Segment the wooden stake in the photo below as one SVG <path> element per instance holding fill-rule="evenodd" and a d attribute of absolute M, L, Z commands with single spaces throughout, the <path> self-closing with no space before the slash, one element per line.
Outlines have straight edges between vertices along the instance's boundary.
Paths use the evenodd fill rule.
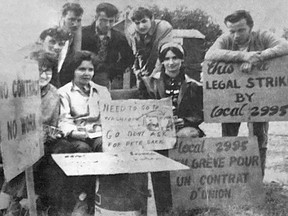
<path fill-rule="evenodd" d="M 25 171 L 26 180 L 27 192 L 29 204 L 29 215 L 32 216 L 37 216 L 36 202 L 36 198 L 34 186 L 34 179 L 33 172 L 33 168 L 32 166 L 28 168 Z"/>
<path fill-rule="evenodd" d="M 249 132 L 248 136 L 250 137 L 254 136 L 254 132 L 253 123 L 252 122 L 248 122 L 248 128 Z"/>

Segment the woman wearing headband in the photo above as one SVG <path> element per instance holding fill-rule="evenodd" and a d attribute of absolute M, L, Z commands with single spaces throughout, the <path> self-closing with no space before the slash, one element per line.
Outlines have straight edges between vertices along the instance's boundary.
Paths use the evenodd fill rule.
<path fill-rule="evenodd" d="M 172 97 L 173 107 L 173 114 L 179 118 L 175 122 L 177 129 L 180 129 L 177 135 L 180 136 L 186 135 L 196 137 L 204 137 L 204 132 L 198 127 L 203 121 L 203 95 L 202 84 L 191 78 L 185 74 L 183 65 L 185 53 L 183 48 L 179 43 L 171 42 L 161 46 L 159 50 L 159 59 L 162 65 L 161 71 L 153 74 L 152 77 L 144 77 L 143 79 L 150 97 L 156 99 L 167 97 Z"/>
<path fill-rule="evenodd" d="M 176 118 L 175 123 L 177 133 L 177 137 L 202 137 L 206 134 L 198 127 L 203 121 L 203 114 L 202 110 L 203 106 L 203 97 L 202 84 L 187 76 L 184 72 L 183 64 L 184 60 L 185 52 L 182 46 L 174 42 L 170 42 L 161 46 L 158 55 L 159 60 L 162 65 L 161 71 L 154 73 L 149 77 L 142 77 L 143 80 L 150 98 L 157 99 L 168 97 L 172 97 L 173 109 L 173 114 Z M 162 172 L 158 173 L 152 173 L 152 179 L 155 199 L 157 211 L 159 215 L 169 211 L 172 206 L 172 201 L 169 172 Z M 157 151 L 163 155 L 168 156 L 168 150 Z"/>

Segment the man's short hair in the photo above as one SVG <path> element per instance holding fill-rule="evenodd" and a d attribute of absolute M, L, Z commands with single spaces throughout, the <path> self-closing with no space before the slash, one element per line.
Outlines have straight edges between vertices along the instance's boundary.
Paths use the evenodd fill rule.
<path fill-rule="evenodd" d="M 113 4 L 107 3 L 100 3 L 96 8 L 96 14 L 99 14 L 101 12 L 106 12 L 104 13 L 108 16 L 106 17 L 113 17 L 117 16 L 119 12 L 117 8 Z"/>
<path fill-rule="evenodd" d="M 143 19 L 146 17 L 149 17 L 147 18 L 151 19 L 153 18 L 153 14 L 152 11 L 147 8 L 141 7 L 136 8 L 138 9 L 133 10 L 132 14 L 131 15 L 131 19 L 133 22 L 142 20 Z"/>
<path fill-rule="evenodd" d="M 39 69 L 43 68 L 48 69 L 52 69 L 56 67 L 58 63 L 56 56 L 54 54 L 46 52 L 42 50 L 39 50 L 31 53 L 31 58 L 37 61 Z"/>
<path fill-rule="evenodd" d="M 80 16 L 82 15 L 84 11 L 82 7 L 81 8 L 80 4 L 76 3 L 65 3 L 62 8 L 62 16 L 67 16 L 65 15 L 69 12 L 67 11 L 72 11 L 74 12 L 76 16 Z"/>
<path fill-rule="evenodd" d="M 42 32 L 39 37 L 40 39 L 40 40 L 44 41 L 47 36 L 49 36 L 53 38 L 57 41 L 69 40 L 69 34 L 67 33 L 63 30 L 59 28 L 55 27 L 56 28 L 50 28 L 43 31 Z"/>
<path fill-rule="evenodd" d="M 234 23 L 235 23 L 243 19 L 245 19 L 247 24 L 250 28 L 252 28 L 254 24 L 253 20 L 249 12 L 244 10 L 239 10 L 235 11 L 235 12 L 231 14 L 226 17 L 225 16 L 224 22 L 226 26 L 227 24 L 227 22 Z"/>

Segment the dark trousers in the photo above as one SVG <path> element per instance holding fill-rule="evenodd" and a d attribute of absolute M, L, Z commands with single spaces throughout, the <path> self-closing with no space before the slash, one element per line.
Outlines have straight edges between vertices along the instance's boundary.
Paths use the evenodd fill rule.
<path fill-rule="evenodd" d="M 172 206 L 172 199 L 171 188 L 170 177 L 170 173 L 169 171 L 165 171 L 163 172 L 155 172 L 151 173 L 152 182 L 155 200 L 156 207 L 158 216 L 159 215 L 163 215 L 170 210 L 171 210 Z M 168 150 L 161 150 L 156 152 L 164 156 L 168 157 Z"/>
<path fill-rule="evenodd" d="M 253 130 L 254 134 L 257 138 L 259 151 L 260 155 L 261 164 L 262 174 L 264 177 L 266 159 L 266 155 L 268 139 L 268 133 L 269 123 L 267 122 L 254 122 L 253 125 Z M 240 125 L 240 123 L 222 123 L 222 136 L 237 136 L 239 131 Z"/>

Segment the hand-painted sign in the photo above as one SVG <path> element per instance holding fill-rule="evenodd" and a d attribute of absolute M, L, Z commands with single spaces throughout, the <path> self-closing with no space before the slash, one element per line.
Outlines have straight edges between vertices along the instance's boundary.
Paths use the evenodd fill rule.
<path fill-rule="evenodd" d="M 0 126 L 0 134 L 1 152 L 3 160 L 5 177 L 8 181 L 16 176 L 35 163 L 44 154 L 43 147 L 41 140 L 41 132 L 42 128 L 41 121 L 41 104 L 39 82 L 38 64 L 34 61 L 27 59 L 20 61 L 13 59 L 2 59 L 1 64 L 2 71 L 0 74 L 0 101 L 1 105 L 0 110 L 1 115 Z"/>
<path fill-rule="evenodd" d="M 288 94 L 288 56 L 283 56 L 285 57 L 278 58 L 253 65 L 251 73 L 243 73 L 240 68 L 242 64 L 219 62 L 212 62 L 208 61 L 204 63 L 203 70 L 204 104 L 204 118 L 205 122 L 250 122 L 273 121 L 284 121 L 288 120 L 288 103 L 285 99 Z"/>
<path fill-rule="evenodd" d="M 53 154 L 52 157 L 68 176 L 87 175 L 108 175 L 112 174 L 135 173 L 155 172 L 164 171 L 186 169 L 190 168 L 172 160 L 153 151 L 130 152 L 126 152 L 109 152 L 87 153 L 61 154 Z"/>
<path fill-rule="evenodd" d="M 200 138 L 196 139 L 180 138 L 175 149 L 169 151 L 169 157 L 190 167 L 190 170 L 171 172 L 171 185 L 173 201 L 173 208 L 178 209 L 187 210 L 195 208 L 210 207 L 218 207 L 236 204 L 239 205 L 249 205 L 262 203 L 264 197 L 262 185 L 262 179 L 260 159 L 256 137 L 224 137 L 222 138 Z"/>
<path fill-rule="evenodd" d="M 172 149 L 176 142 L 175 128 L 173 122 L 172 104 L 171 97 L 159 100 L 127 100 L 105 101 L 101 104 L 101 117 L 103 140 L 103 151 L 122 151 L 149 150 Z"/>

